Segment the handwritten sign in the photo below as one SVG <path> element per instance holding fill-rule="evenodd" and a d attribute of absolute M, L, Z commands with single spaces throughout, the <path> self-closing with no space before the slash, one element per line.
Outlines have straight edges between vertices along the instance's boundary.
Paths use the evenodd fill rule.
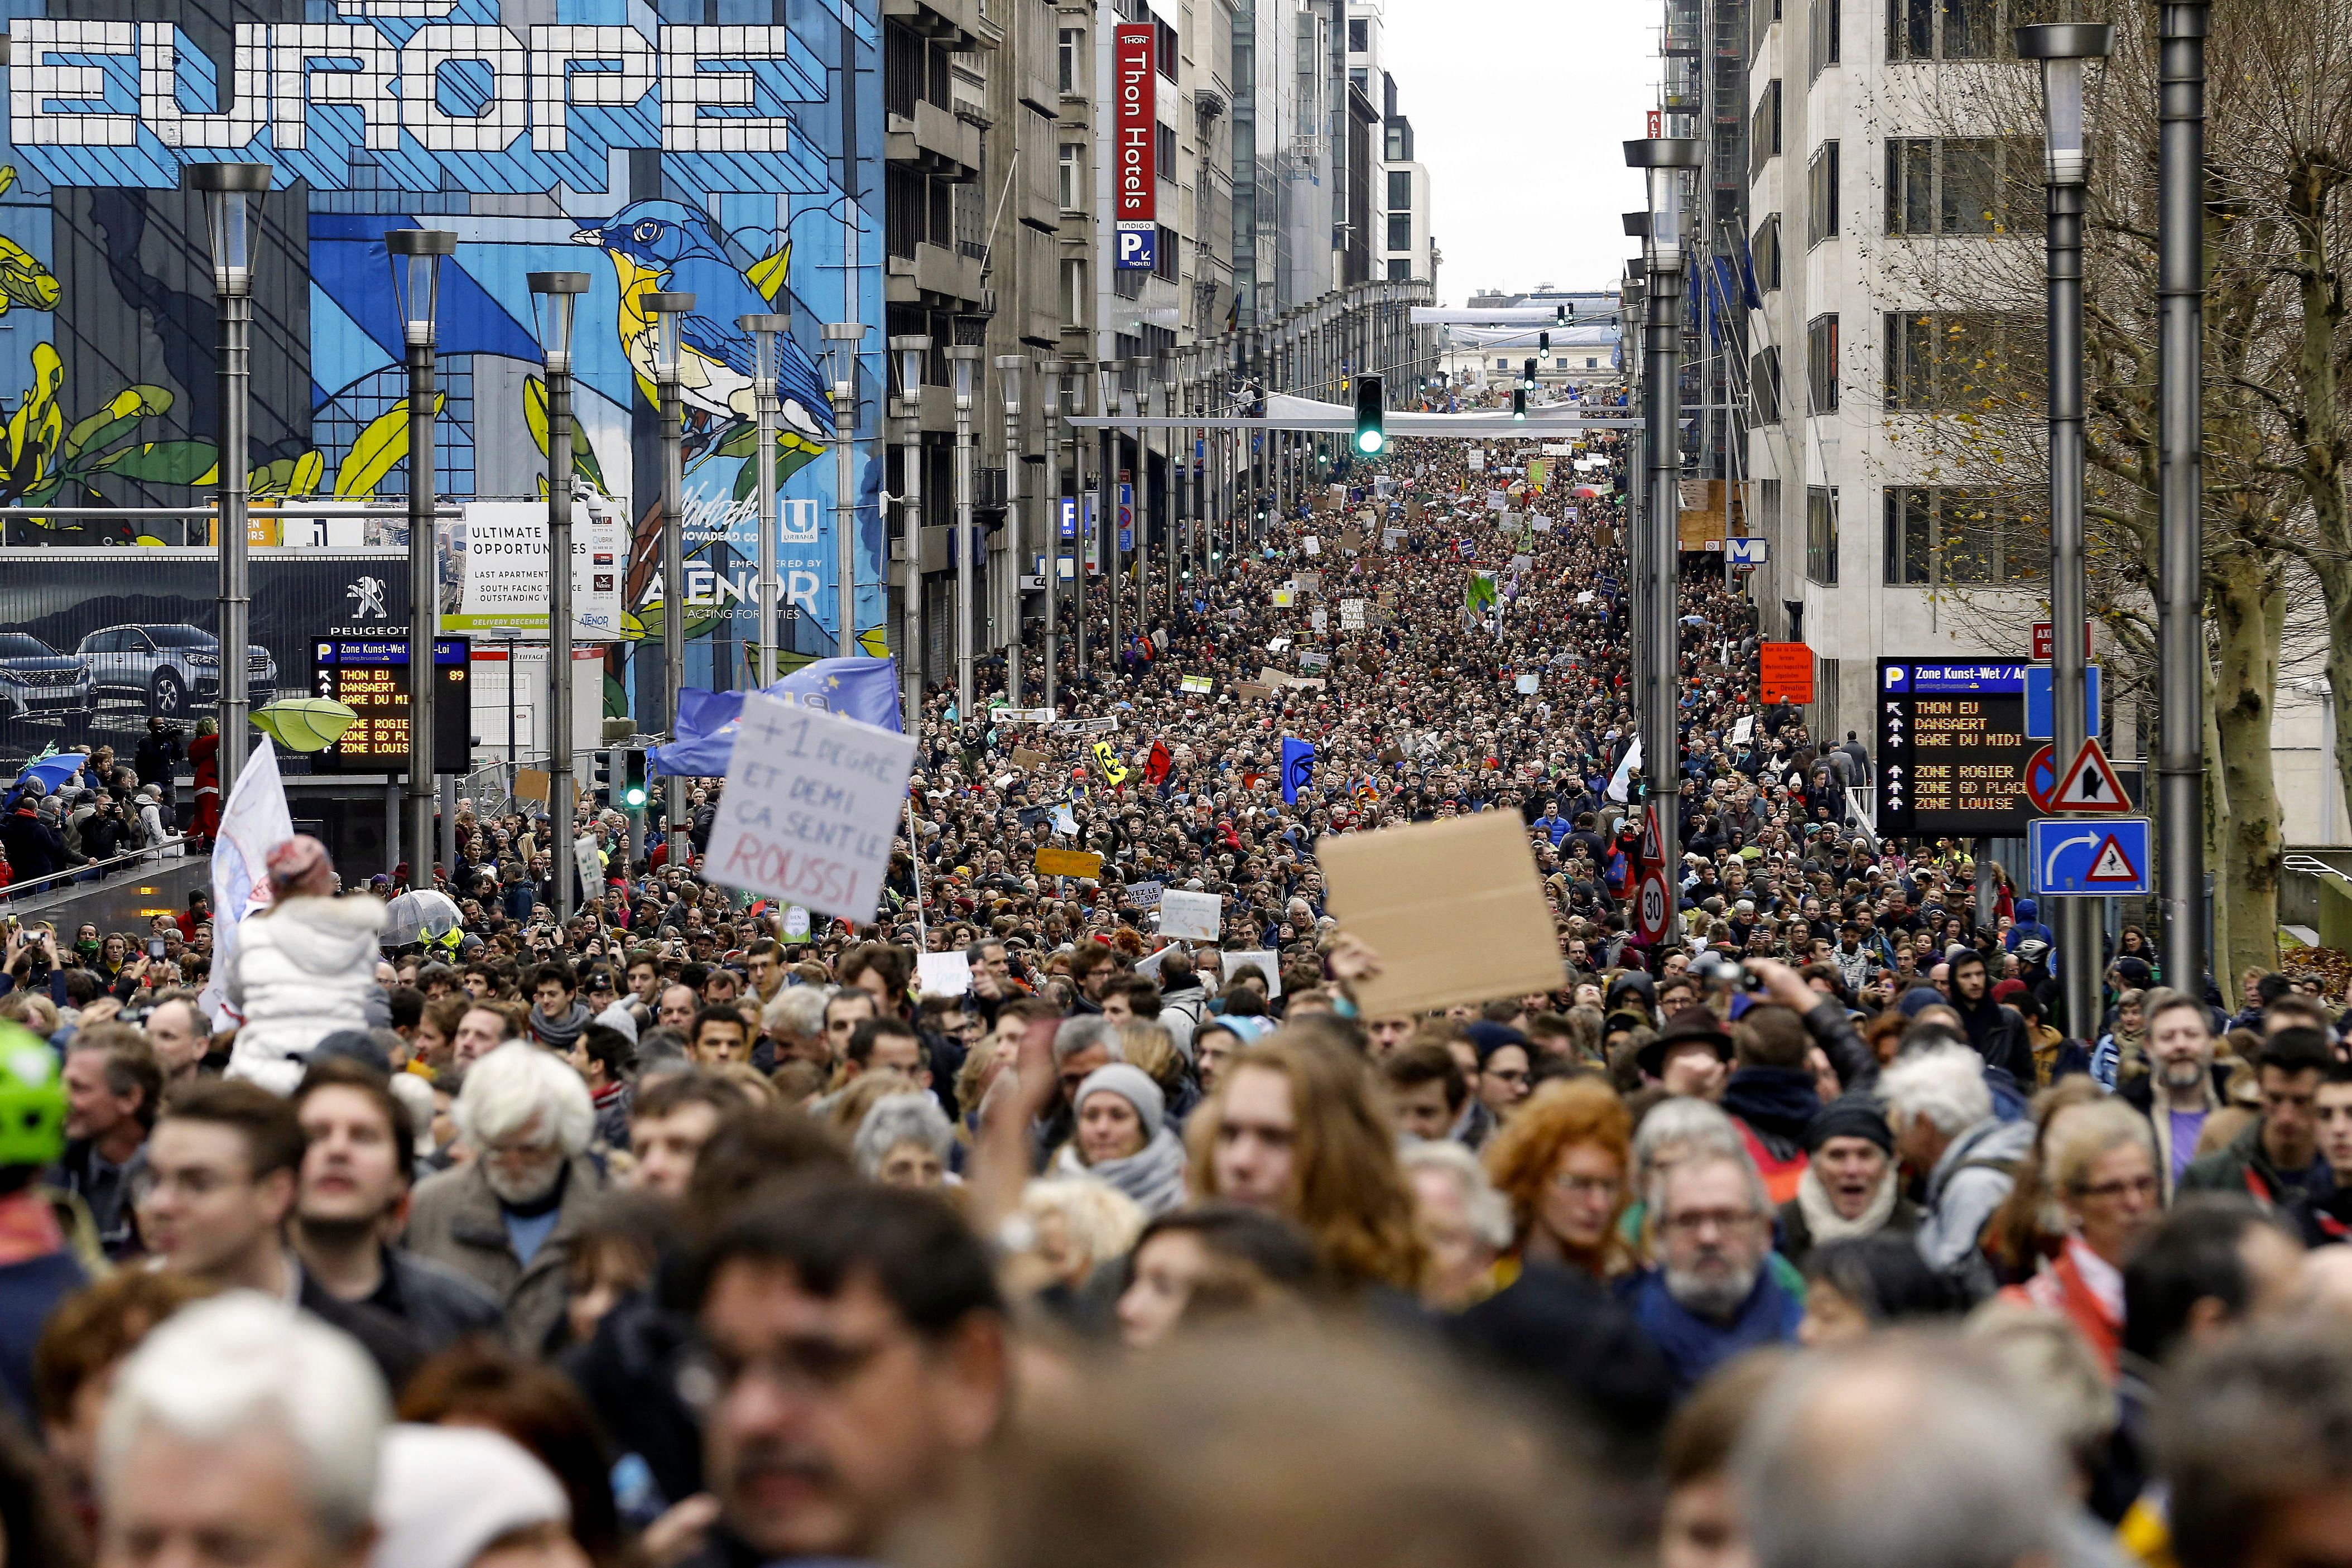
<path fill-rule="evenodd" d="M 1090 879 L 1099 876 L 1103 857 L 1097 852 L 1042 847 L 1035 852 L 1035 868 L 1040 875 L 1066 876 Z"/>
<path fill-rule="evenodd" d="M 705 865 L 709 879 L 862 923 L 874 918 L 915 753 L 915 738 L 756 692 L 747 694 Z"/>
<path fill-rule="evenodd" d="M 1220 936 L 1223 901 L 1219 894 L 1169 889 L 1162 893 L 1160 902 L 1160 932 L 1163 936 L 1191 940 L 1213 941 Z"/>
<path fill-rule="evenodd" d="M 1365 625 L 1366 602 L 1360 598 L 1342 599 L 1339 604 L 1341 629 L 1348 631 L 1359 631 L 1363 629 Z"/>
<path fill-rule="evenodd" d="M 1123 901 L 1138 909 L 1148 910 L 1158 907 L 1165 894 L 1164 883 L 1155 880 L 1130 883 L 1123 889 Z"/>

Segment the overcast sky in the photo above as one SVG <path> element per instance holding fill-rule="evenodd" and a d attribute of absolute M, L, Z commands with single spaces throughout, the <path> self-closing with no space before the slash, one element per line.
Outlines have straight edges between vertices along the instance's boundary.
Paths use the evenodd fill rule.
<path fill-rule="evenodd" d="M 1413 124 L 1418 159 L 1429 168 L 1433 188 L 1433 231 L 1441 257 L 1436 288 L 1441 302 L 1460 304 L 1476 289 L 1526 290 L 1543 281 L 1580 289 L 1614 289 L 1634 242 L 1623 236 L 1620 215 L 1645 205 L 1640 177 L 1624 167 L 1621 142 L 1642 136 L 1660 74 L 1654 37 L 1664 9 L 1658 0 L 1386 0 L 1383 67 L 1397 79 L 1401 110 Z"/>

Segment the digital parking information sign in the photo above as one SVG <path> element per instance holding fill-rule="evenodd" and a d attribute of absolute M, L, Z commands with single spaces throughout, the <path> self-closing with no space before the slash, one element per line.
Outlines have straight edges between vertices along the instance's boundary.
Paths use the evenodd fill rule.
<path fill-rule="evenodd" d="M 1895 837 L 2011 837 L 2022 835 L 2035 815 L 2027 788 L 2027 770 L 2041 743 L 2027 740 L 2025 720 L 2027 666 L 2024 662 L 1884 659 L 1879 660 L 1874 717 L 1877 741 L 1878 832 Z"/>

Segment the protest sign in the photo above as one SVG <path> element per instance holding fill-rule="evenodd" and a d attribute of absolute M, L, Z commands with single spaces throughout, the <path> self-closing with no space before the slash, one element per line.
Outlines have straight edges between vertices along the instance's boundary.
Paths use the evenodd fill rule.
<path fill-rule="evenodd" d="M 1538 673 L 1528 672 L 1517 676 L 1515 688 L 1521 695 L 1532 695 L 1539 689 L 1540 679 Z"/>
<path fill-rule="evenodd" d="M 1184 675 L 1180 681 L 1180 689 L 1184 692 L 1197 694 L 1207 694 L 1213 691 L 1214 687 L 1213 677 L 1204 674 Z"/>
<path fill-rule="evenodd" d="M 1103 857 L 1097 852 L 1041 847 L 1035 851 L 1034 868 L 1042 875 L 1065 876 L 1091 879 L 1099 876 Z"/>
<path fill-rule="evenodd" d="M 1047 753 L 1024 747 L 1015 747 L 1011 755 L 1011 761 L 1016 768 L 1025 772 L 1051 765 L 1052 759 Z"/>
<path fill-rule="evenodd" d="M 925 952 L 918 955 L 919 994 L 930 997 L 955 997 L 966 994 L 971 989 L 971 972 L 968 959 L 961 949 L 943 952 Z"/>
<path fill-rule="evenodd" d="M 1310 623 L 1312 630 L 1318 633 L 1323 633 L 1328 630 L 1328 616 L 1327 610 L 1318 606 L 1310 612 Z"/>
<path fill-rule="evenodd" d="M 1278 998 L 1282 994 L 1278 954 L 1271 950 L 1242 950 L 1224 952 L 1222 956 L 1223 974 L 1228 978 L 1244 966 L 1255 966 L 1265 975 L 1268 985 L 1268 1000 Z"/>
<path fill-rule="evenodd" d="M 1382 972 L 1357 985 L 1358 1004 L 1369 1017 L 1416 1012 L 1492 997 L 1552 990 L 1562 983 L 1562 960 L 1523 821 L 1515 812 L 1499 811 L 1361 834 L 1327 835 L 1317 843 L 1317 857 L 1326 877 L 1329 906 L 1344 931 L 1360 937 L 1381 956 Z"/>
<path fill-rule="evenodd" d="M 1290 607 L 1295 605 L 1297 595 L 1295 588 L 1279 587 L 1273 590 L 1272 594 L 1273 603 L 1276 607 Z"/>
<path fill-rule="evenodd" d="M 1215 941 L 1221 932 L 1222 898 L 1218 894 L 1167 889 L 1160 898 L 1160 931 L 1163 936 L 1206 941 Z"/>
<path fill-rule="evenodd" d="M 1320 556 L 1320 542 L 1318 537 L 1312 535 L 1302 536 L 1301 543 L 1305 553 L 1310 556 Z"/>
<path fill-rule="evenodd" d="M 1275 694 L 1275 685 L 1259 682 L 1238 682 L 1234 689 L 1234 692 L 1245 700 L 1271 699 Z"/>
<path fill-rule="evenodd" d="M 1156 880 L 1129 883 L 1123 890 L 1122 896 L 1125 902 L 1139 909 L 1149 910 L 1159 906 L 1165 893 L 1164 884 Z"/>
<path fill-rule="evenodd" d="M 1345 631 L 1361 631 L 1365 625 L 1366 601 L 1360 598 L 1343 599 L 1339 604 L 1341 629 Z"/>
<path fill-rule="evenodd" d="M 876 912 L 915 753 L 916 738 L 753 691 L 745 694 L 740 726 L 705 862 L 708 879 L 796 902 L 856 922 L 870 921 Z"/>

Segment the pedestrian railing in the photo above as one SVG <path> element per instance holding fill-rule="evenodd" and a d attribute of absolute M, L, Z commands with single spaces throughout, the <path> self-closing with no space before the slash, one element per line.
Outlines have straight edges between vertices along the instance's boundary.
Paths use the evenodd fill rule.
<path fill-rule="evenodd" d="M 28 896 L 49 892 L 76 882 L 92 879 L 93 873 L 98 873 L 96 879 L 102 881 L 108 869 L 155 864 L 168 855 L 177 858 L 184 855 L 185 837 L 174 836 L 160 844 L 130 850 L 37 878 L 16 879 L 0 889 L 0 904 Z"/>

